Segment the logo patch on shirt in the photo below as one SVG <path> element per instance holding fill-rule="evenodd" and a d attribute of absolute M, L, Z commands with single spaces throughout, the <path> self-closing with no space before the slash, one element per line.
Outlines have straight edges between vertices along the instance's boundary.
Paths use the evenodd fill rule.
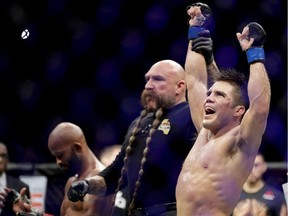
<path fill-rule="evenodd" d="M 159 127 L 158 126 L 158 130 L 162 130 L 165 135 L 167 135 L 169 133 L 171 126 L 169 120 L 170 119 L 164 119 L 161 123 Z"/>
<path fill-rule="evenodd" d="M 263 196 L 264 199 L 269 200 L 274 200 L 275 199 L 275 195 L 274 195 L 273 191 L 267 191 Z"/>

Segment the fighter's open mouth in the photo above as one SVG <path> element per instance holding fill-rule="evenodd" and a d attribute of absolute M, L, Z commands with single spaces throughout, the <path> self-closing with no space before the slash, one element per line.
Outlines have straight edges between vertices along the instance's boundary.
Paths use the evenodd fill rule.
<path fill-rule="evenodd" d="M 210 115 L 215 113 L 215 110 L 213 108 L 209 107 L 205 107 L 205 115 Z"/>

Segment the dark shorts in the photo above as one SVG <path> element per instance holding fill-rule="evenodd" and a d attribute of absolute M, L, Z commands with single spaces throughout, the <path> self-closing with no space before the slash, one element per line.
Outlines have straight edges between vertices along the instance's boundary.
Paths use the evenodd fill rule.
<path fill-rule="evenodd" d="M 176 203 L 164 203 L 166 204 L 161 204 L 149 207 L 143 208 L 136 208 L 136 210 L 133 210 L 133 216 L 175 216 L 177 215 L 176 208 Z"/>

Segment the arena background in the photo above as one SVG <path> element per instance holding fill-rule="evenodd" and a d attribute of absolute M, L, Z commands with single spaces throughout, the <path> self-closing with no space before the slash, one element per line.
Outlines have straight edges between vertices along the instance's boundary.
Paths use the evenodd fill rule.
<path fill-rule="evenodd" d="M 195 2 L 184 0 L 141 1 L 123 0 L 100 0 L 96 1 L 86 0 L 0 0 L 0 7 L 0 135 L 0 140 L 8 145 L 11 163 L 15 165 L 12 173 L 19 176 L 21 164 L 32 163 L 32 169 L 27 169 L 34 174 L 36 165 L 56 162 L 47 149 L 48 136 L 53 127 L 61 121 L 68 121 L 78 124 L 83 130 L 89 145 L 96 155 L 103 147 L 122 142 L 129 124 L 140 112 L 141 108 L 139 98 L 144 85 L 144 75 L 152 64 L 163 59 L 172 59 L 184 65 L 188 31 L 186 6 Z M 241 50 L 235 34 L 251 21 L 259 22 L 266 30 L 267 36 L 265 44 L 266 64 L 271 82 L 272 92 L 271 110 L 261 149 L 267 160 L 273 164 L 282 164 L 280 182 L 286 179 L 287 168 L 283 167 L 287 160 L 287 1 L 283 0 L 216 0 L 203 2 L 209 4 L 213 12 L 211 31 L 214 43 L 214 53 L 218 67 L 233 67 L 244 72 L 249 71 L 246 56 Z M 49 166 L 40 169 L 42 173 L 57 179 L 59 171 L 50 172 Z M 26 40 L 21 38 L 21 34 L 26 28 L 31 34 Z M 59 177 L 59 186 L 65 181 Z M 53 192 L 54 194 L 61 193 L 61 189 Z"/>

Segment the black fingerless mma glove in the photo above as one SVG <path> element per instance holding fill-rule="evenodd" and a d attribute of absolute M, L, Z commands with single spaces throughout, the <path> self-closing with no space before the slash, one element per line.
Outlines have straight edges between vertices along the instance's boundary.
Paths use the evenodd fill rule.
<path fill-rule="evenodd" d="M 89 182 L 86 180 L 79 180 L 81 181 L 77 181 L 73 182 L 69 189 L 67 193 L 67 195 L 70 201 L 74 202 L 81 201 L 83 202 L 83 199 L 86 194 L 87 194 L 89 187 Z"/>
<path fill-rule="evenodd" d="M 198 6 L 199 6 L 201 10 L 202 15 L 204 16 L 204 20 L 201 21 L 202 25 L 193 26 L 189 26 L 188 37 L 189 40 L 193 40 L 198 37 L 198 33 L 204 30 L 209 26 L 211 18 L 212 12 L 209 6 L 206 4 L 198 2 L 199 3 L 195 3 L 187 7 L 187 12 L 191 7 Z"/>
<path fill-rule="evenodd" d="M 246 49 L 247 60 L 249 64 L 256 62 L 264 62 L 265 60 L 265 55 L 264 48 L 263 48 L 266 37 L 266 33 L 262 26 L 255 22 L 251 22 L 248 24 L 249 30 L 249 38 L 254 38 L 254 41 L 250 48 L 247 51 Z"/>
<path fill-rule="evenodd" d="M 209 65 L 214 61 L 213 50 L 213 42 L 210 36 L 210 34 L 209 30 L 204 30 L 198 33 L 198 38 L 194 39 L 192 45 L 192 51 L 202 54 L 205 59 L 207 65 Z"/>

